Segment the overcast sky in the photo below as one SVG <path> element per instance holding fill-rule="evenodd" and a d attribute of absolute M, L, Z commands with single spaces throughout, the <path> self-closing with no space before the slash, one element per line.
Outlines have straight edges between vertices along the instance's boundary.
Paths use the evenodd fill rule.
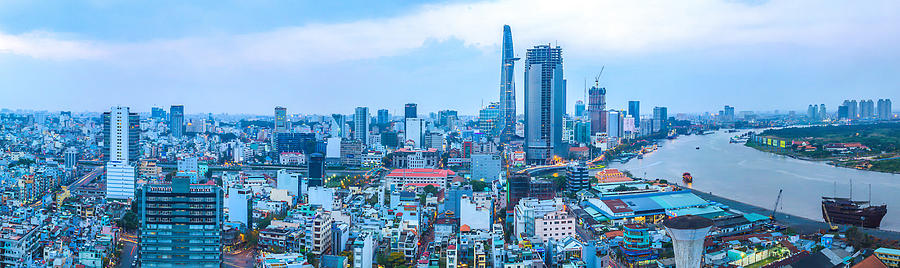
<path fill-rule="evenodd" d="M 565 76 L 568 80 L 568 111 L 583 96 L 585 80 L 592 85 L 594 76 L 605 66 L 600 83 L 608 88 L 608 107 L 624 109 L 628 100 L 640 100 L 645 114 L 653 106 L 669 106 L 669 113 L 717 111 L 725 104 L 740 110 L 804 110 L 809 103 L 825 103 L 832 112 L 843 98 L 900 99 L 900 1 L 844 1 L 816 0 L 764 1 L 557 1 L 535 0 L 507 1 L 296 1 L 50 1 L 0 0 L 0 108 L 48 110 L 99 111 L 121 104 L 147 112 L 150 107 L 184 103 L 186 113 L 240 113 L 271 114 L 274 106 L 286 106 L 290 113 L 352 113 L 355 106 L 368 106 L 372 112 L 383 107 L 398 115 L 406 102 L 417 102 L 422 112 L 452 109 L 472 115 L 484 104 L 499 100 L 501 26 L 511 25 L 516 54 L 524 58 L 525 49 L 540 44 L 555 44 L 563 47 Z M 523 103 L 522 60 L 515 74 L 520 114 Z"/>

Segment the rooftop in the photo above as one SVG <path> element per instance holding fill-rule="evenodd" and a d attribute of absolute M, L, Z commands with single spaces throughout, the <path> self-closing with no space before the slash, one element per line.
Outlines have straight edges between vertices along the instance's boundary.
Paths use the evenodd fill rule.
<path fill-rule="evenodd" d="M 890 255 L 896 255 L 900 256 L 900 250 L 896 249 L 888 248 L 879 248 L 875 250 L 875 253 Z"/>
<path fill-rule="evenodd" d="M 450 170 L 442 169 L 417 168 L 415 169 L 396 169 L 390 172 L 386 177 L 418 177 L 439 178 L 443 178 L 453 176 L 455 176 L 456 173 Z"/>
<path fill-rule="evenodd" d="M 699 229 L 709 227 L 713 225 L 713 221 L 703 217 L 692 215 L 685 215 L 668 219 L 664 221 L 664 225 L 668 228 L 677 229 Z"/>

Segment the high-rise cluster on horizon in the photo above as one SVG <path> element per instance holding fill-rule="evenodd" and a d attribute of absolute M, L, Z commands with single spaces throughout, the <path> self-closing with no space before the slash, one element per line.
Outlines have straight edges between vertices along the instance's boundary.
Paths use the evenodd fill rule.
<path fill-rule="evenodd" d="M 876 102 L 870 99 L 868 100 L 846 100 L 838 107 L 837 116 L 838 119 L 849 120 L 889 120 L 893 118 L 892 109 L 892 104 L 890 99 L 879 99 L 876 107 Z"/>

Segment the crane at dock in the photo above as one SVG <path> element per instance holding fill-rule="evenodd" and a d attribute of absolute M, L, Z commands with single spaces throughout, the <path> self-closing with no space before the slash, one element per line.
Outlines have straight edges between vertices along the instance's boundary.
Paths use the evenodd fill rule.
<path fill-rule="evenodd" d="M 826 208 L 825 207 L 825 203 L 822 204 L 823 213 L 826 222 L 828 226 L 831 231 L 836 231 L 839 229 L 837 225 L 833 225 L 828 214 L 828 212 Z"/>
<path fill-rule="evenodd" d="M 782 196 L 783 189 L 780 189 L 778 195 L 776 199 L 776 202 L 772 212 L 770 216 L 770 219 L 775 220 L 775 216 L 777 211 L 777 209 L 780 203 L 780 200 Z"/>

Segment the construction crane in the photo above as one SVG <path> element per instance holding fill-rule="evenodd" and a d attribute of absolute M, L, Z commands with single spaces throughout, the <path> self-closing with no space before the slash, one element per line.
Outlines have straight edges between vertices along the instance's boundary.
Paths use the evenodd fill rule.
<path fill-rule="evenodd" d="M 823 213 L 824 217 L 825 215 L 825 220 L 828 226 L 831 231 L 836 231 L 839 229 L 837 225 L 833 225 L 831 221 L 824 203 L 822 205 Z"/>
<path fill-rule="evenodd" d="M 770 216 L 770 219 L 774 220 L 775 218 L 776 212 L 778 207 L 780 203 L 780 200 L 782 196 L 783 189 L 780 189 L 777 197 L 775 205 L 772 212 Z"/>
<path fill-rule="evenodd" d="M 603 70 L 605 69 L 605 65 L 603 66 L 602 66 L 600 71 L 598 75 L 595 78 L 595 86 L 599 86 L 599 80 L 602 75 Z"/>

